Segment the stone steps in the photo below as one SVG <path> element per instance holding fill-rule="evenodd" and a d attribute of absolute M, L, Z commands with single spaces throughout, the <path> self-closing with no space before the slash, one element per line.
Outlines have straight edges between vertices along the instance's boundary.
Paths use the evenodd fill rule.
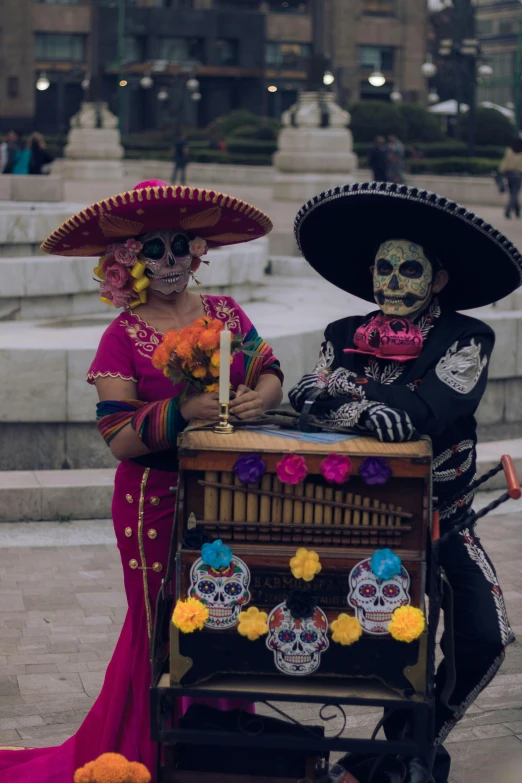
<path fill-rule="evenodd" d="M 103 469 L 64 470 L 46 471 L 8 471 L 0 472 L 0 522 L 53 520 L 65 521 L 74 520 L 105 519 L 111 516 L 111 502 L 115 469 Z M 511 440 L 499 441 L 480 444 L 478 450 L 478 472 L 482 475 L 496 465 L 502 455 L 508 453 L 513 457 L 519 477 L 522 477 L 522 438 Z M 489 490 L 499 490 L 505 487 L 504 473 L 499 473 L 485 486 Z"/>

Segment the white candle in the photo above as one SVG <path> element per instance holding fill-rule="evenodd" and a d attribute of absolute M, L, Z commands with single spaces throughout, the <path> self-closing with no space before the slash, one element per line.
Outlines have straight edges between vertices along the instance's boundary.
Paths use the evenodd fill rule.
<path fill-rule="evenodd" d="M 231 344 L 231 332 L 228 330 L 223 330 L 220 334 L 220 363 L 219 386 L 219 403 L 229 403 L 230 399 L 230 366 Z"/>

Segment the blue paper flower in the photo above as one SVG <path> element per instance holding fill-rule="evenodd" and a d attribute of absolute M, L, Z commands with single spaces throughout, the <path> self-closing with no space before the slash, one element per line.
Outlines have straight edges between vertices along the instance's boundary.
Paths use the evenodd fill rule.
<path fill-rule="evenodd" d="M 222 539 L 218 539 L 210 543 L 204 543 L 201 549 L 201 558 L 204 564 L 215 570 L 217 570 L 228 567 L 232 559 L 232 548 L 222 543 Z"/>
<path fill-rule="evenodd" d="M 370 562 L 371 571 L 379 578 L 383 580 L 390 579 L 401 572 L 402 563 L 401 558 L 390 549 L 386 548 L 374 552 Z"/>

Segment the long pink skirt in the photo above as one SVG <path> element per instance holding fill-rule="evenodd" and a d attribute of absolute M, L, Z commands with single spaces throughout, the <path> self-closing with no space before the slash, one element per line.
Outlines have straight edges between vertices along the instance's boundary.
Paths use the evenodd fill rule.
<path fill-rule="evenodd" d="M 122 462 L 117 469 L 112 509 L 115 532 L 124 570 L 124 581 L 128 605 L 125 621 L 112 658 L 108 666 L 100 695 L 75 735 L 61 745 L 48 748 L 0 750 L 0 779 L 2 783 L 71 783 L 75 770 L 105 752 L 119 752 L 131 761 L 139 761 L 147 767 L 156 782 L 157 745 L 150 740 L 149 690 L 151 683 L 149 643 L 156 599 L 166 568 L 173 522 L 176 474 L 148 469 L 131 462 Z M 243 702 L 223 699 L 209 703 L 221 709 L 251 708 Z M 184 712 L 190 703 L 190 699 L 183 699 L 179 709 Z"/>

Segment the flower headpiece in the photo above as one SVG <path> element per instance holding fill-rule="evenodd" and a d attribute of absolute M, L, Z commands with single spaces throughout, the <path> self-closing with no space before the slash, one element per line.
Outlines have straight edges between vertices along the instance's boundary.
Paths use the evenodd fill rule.
<path fill-rule="evenodd" d="M 109 305 L 127 310 L 132 309 L 147 301 L 147 290 L 151 281 L 145 276 L 146 262 L 139 257 L 143 246 L 139 240 L 132 238 L 120 243 L 114 243 L 108 246 L 106 254 L 100 258 L 98 266 L 93 270 L 100 285 L 100 297 L 102 301 Z M 196 237 L 189 241 L 189 251 L 193 261 L 206 254 L 208 247 L 207 242 L 203 239 Z"/>

